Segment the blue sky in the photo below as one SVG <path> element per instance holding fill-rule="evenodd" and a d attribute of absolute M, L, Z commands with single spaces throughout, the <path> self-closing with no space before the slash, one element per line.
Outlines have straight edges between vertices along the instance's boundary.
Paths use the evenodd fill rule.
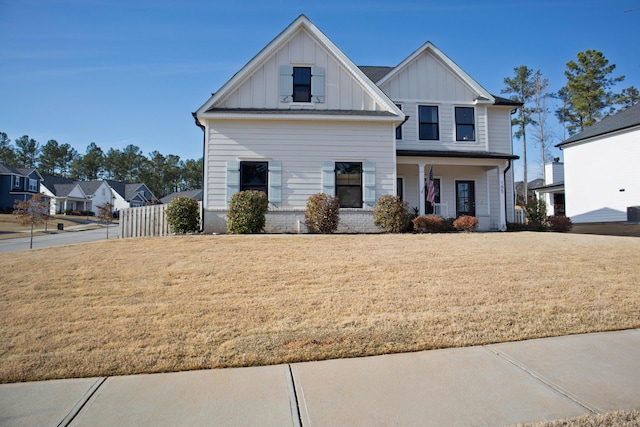
<path fill-rule="evenodd" d="M 504 77 L 513 75 L 513 68 L 522 64 L 542 71 L 554 92 L 566 83 L 563 73 L 567 62 L 586 49 L 599 49 L 617 68 L 615 74 L 627 76 L 618 89 L 633 85 L 640 88 L 640 0 L 509 0 L 406 1 L 369 0 L 336 1 L 274 0 L 269 1 L 167 0 L 0 0 L 0 131 L 6 132 L 12 140 L 26 134 L 43 144 L 51 139 L 70 144 L 82 154 L 90 142 L 95 142 L 105 151 L 134 143 L 147 155 L 152 151 L 178 155 L 183 159 L 202 156 L 202 133 L 190 115 L 302 12 L 358 65 L 396 65 L 428 40 L 432 42 L 490 92 L 499 96 Z M 530 143 L 530 180 L 539 172 L 539 149 Z M 515 154 L 521 154 L 521 143 L 514 141 Z M 556 125 L 555 131 L 561 138 L 563 129 Z"/>

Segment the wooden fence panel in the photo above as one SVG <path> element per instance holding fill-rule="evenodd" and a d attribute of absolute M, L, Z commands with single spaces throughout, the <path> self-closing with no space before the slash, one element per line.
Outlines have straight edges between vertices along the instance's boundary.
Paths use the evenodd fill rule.
<path fill-rule="evenodd" d="M 120 238 L 166 236 L 170 234 L 170 228 L 166 218 L 166 205 L 151 205 L 149 206 L 121 209 L 119 213 L 119 234 Z M 200 225 L 202 223 L 202 203 L 199 202 Z"/>

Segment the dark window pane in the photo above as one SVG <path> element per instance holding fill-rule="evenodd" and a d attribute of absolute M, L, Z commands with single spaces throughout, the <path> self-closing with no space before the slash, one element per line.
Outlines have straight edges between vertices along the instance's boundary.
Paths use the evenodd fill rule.
<path fill-rule="evenodd" d="M 362 208 L 362 163 L 348 162 L 340 162 L 336 164 L 336 195 L 339 199 L 340 203 L 340 207 L 347 208 Z"/>
<path fill-rule="evenodd" d="M 438 106 L 419 106 L 419 140 L 439 140 L 438 114 Z"/>
<path fill-rule="evenodd" d="M 311 102 L 311 67 L 294 67 L 293 72 L 293 102 Z"/>
<path fill-rule="evenodd" d="M 474 108 L 470 107 L 455 107 L 456 131 L 456 141 L 475 141 L 475 129 Z"/>
<path fill-rule="evenodd" d="M 340 207 L 347 208 L 362 208 L 362 193 L 360 187 L 347 187 L 343 186 L 337 188 L 337 196 L 340 203 Z"/>
<path fill-rule="evenodd" d="M 402 125 L 399 125 L 396 129 L 396 138 L 397 140 L 401 140 L 402 138 Z M 402 110 L 402 106 L 400 104 L 396 104 L 397 107 L 401 110 Z"/>
<path fill-rule="evenodd" d="M 241 162 L 240 167 L 240 191 L 253 190 L 263 191 L 263 192 L 268 193 L 267 189 L 268 183 L 268 162 Z"/>

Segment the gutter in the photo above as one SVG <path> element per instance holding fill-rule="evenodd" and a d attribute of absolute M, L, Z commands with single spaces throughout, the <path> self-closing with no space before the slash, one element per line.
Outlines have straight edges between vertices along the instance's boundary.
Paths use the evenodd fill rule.
<path fill-rule="evenodd" d="M 504 170 L 503 175 L 503 181 L 505 184 L 504 194 L 505 204 L 505 230 L 502 231 L 506 231 L 506 224 L 508 217 L 507 199 L 506 182 L 507 182 L 506 175 L 507 173 L 510 169 L 512 165 L 512 160 L 508 158 L 508 167 Z"/>
<path fill-rule="evenodd" d="M 203 201 L 201 204 L 201 218 L 202 218 L 199 232 L 203 233 L 204 227 L 204 196 L 205 198 L 204 190 L 205 170 L 204 166 L 205 158 L 206 134 L 206 128 L 199 122 L 195 112 L 193 112 L 192 115 L 195 121 L 196 126 L 198 126 L 203 132 L 203 142 L 202 146 L 203 154 L 202 158 L 203 166 L 202 164 L 203 174 L 202 186 L 203 190 Z"/>

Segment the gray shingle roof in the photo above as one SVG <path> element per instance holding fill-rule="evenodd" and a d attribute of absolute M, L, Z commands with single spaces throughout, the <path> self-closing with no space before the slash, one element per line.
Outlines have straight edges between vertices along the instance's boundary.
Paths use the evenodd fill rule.
<path fill-rule="evenodd" d="M 172 200 L 177 197 L 190 197 L 194 198 L 199 201 L 202 201 L 202 197 L 203 189 L 193 190 L 172 193 L 160 199 L 163 204 L 167 204 Z"/>
<path fill-rule="evenodd" d="M 76 182 L 82 189 L 87 195 L 94 195 L 104 181 L 100 180 L 101 181 L 78 181 Z"/>
<path fill-rule="evenodd" d="M 386 66 L 357 66 L 371 81 L 375 83 L 382 79 L 386 75 L 394 69 L 394 67 Z"/>
<path fill-rule="evenodd" d="M 64 196 L 68 195 L 71 190 L 75 187 L 74 181 L 71 179 L 58 176 L 50 175 L 42 175 L 43 180 L 40 184 L 50 191 L 56 196 Z"/>
<path fill-rule="evenodd" d="M 9 166 L 0 163 L 0 174 L 11 174 L 23 176 L 27 176 L 31 174 L 32 172 L 38 170 L 35 168 L 21 168 Z"/>
<path fill-rule="evenodd" d="M 557 147 L 561 147 L 567 144 L 606 134 L 640 125 L 640 104 L 636 104 L 611 116 L 606 117 L 599 122 L 587 128 L 581 132 L 556 145 Z"/>

